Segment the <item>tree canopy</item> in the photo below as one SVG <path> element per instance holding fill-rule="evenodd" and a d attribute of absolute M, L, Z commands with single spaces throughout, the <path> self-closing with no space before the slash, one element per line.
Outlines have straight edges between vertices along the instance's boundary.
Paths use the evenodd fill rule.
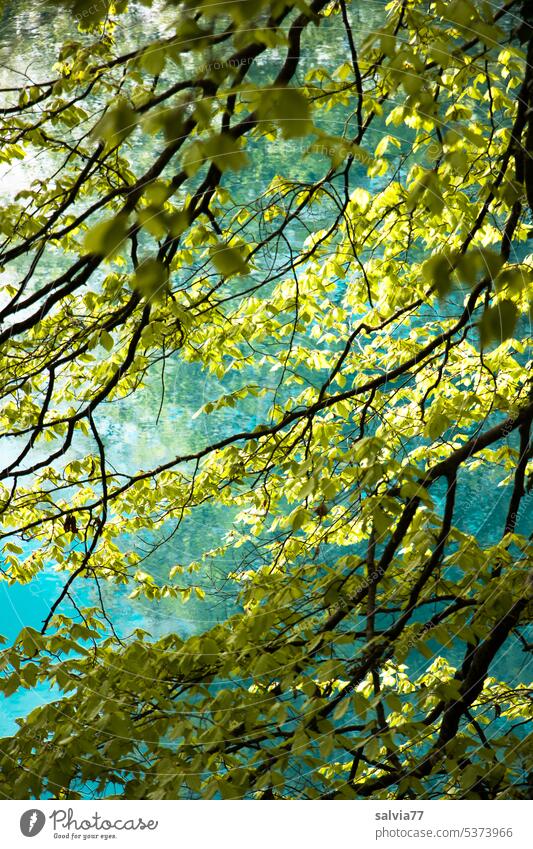
<path fill-rule="evenodd" d="M 368 10 L 354 0 L 226 0 L 218 3 L 141 1 L 155 22 L 164 11 L 165 27 L 128 32 L 133 12 L 123 1 L 65 0 L 46 5 L 52 15 L 66 9 L 72 29 L 64 43 L 50 48 L 49 75 L 7 85 L 0 92 L 1 161 L 21 183 L 0 205 L 0 394 L 2 579 L 10 585 L 42 581 L 53 571 L 62 581 L 39 628 L 27 627 L 1 653 L 3 695 L 48 685 L 50 700 L 20 720 L 18 732 L 0 742 L 0 791 L 6 798 L 111 796 L 131 798 L 528 798 L 533 784 L 533 742 L 527 732 L 533 690 L 525 676 L 532 608 L 531 547 L 527 526 L 533 406 L 527 348 L 533 264 L 528 245 L 533 205 L 533 29 L 527 2 L 397 0 Z M 167 456 L 117 464 L 103 421 L 134 398 L 156 397 L 154 429 L 165 412 L 167 374 L 177 363 L 215 376 L 224 390 L 198 410 L 196 437 L 180 454 L 168 432 Z M 122 634 L 105 604 L 112 591 L 128 608 L 171 600 L 177 621 L 182 603 L 210 609 L 202 575 L 211 568 L 220 579 L 231 609 L 188 637 L 176 628 L 157 638 L 139 627 Z M 231 518 L 230 530 L 193 560 L 181 556 L 180 531 L 206 505 L 220 505 Z M 92 587 L 94 604 L 76 603 L 79 584 Z M 177 376 L 173 387 L 178 407 L 189 391 Z"/>

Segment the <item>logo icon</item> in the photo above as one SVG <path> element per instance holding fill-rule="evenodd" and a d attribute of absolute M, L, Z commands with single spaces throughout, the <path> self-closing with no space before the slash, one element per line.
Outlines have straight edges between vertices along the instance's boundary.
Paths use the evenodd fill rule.
<path fill-rule="evenodd" d="M 40 833 L 44 826 L 46 821 L 45 813 L 38 809 L 30 809 L 23 813 L 20 819 L 20 830 L 25 837 L 33 837 Z"/>

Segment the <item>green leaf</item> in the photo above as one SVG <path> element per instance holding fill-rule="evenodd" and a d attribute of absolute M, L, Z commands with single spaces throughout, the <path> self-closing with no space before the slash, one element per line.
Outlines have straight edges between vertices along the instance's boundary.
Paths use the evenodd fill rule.
<path fill-rule="evenodd" d="M 84 241 L 84 245 L 85 251 L 91 254 L 99 255 L 108 259 L 113 257 L 123 245 L 126 237 L 128 224 L 127 215 L 120 214 L 111 219 L 100 222 L 87 232 Z"/>
<path fill-rule="evenodd" d="M 530 285 L 533 277 L 531 269 L 528 266 L 520 265 L 509 267 L 501 271 L 494 280 L 494 285 L 497 292 L 504 290 L 514 293 L 519 293 Z"/>
<path fill-rule="evenodd" d="M 499 302 L 485 310 L 479 324 L 480 341 L 482 348 L 494 342 L 498 345 L 506 339 L 512 337 L 515 329 L 519 314 L 516 306 L 513 301 L 507 299 Z"/>
<path fill-rule="evenodd" d="M 222 172 L 229 171 L 237 171 L 243 168 L 248 162 L 248 158 L 246 153 L 242 148 L 242 143 L 239 139 L 235 139 L 227 133 L 222 133 L 211 138 L 203 144 L 203 149 L 205 157 L 211 159 Z"/>
<path fill-rule="evenodd" d="M 308 135 L 312 128 L 309 103 L 306 97 L 299 91 L 293 88 L 286 88 L 272 93 L 269 97 L 263 98 L 258 108 L 260 119 L 274 122 L 281 130 L 284 138 L 293 138 Z"/>
<path fill-rule="evenodd" d="M 111 351 L 113 349 L 114 343 L 113 337 L 106 331 L 102 331 L 99 338 L 99 342 L 107 351 Z"/>
<path fill-rule="evenodd" d="M 141 64 L 142 68 L 152 75 L 157 76 L 161 74 L 165 66 L 166 58 L 166 50 L 164 46 L 156 42 L 144 51 L 141 57 Z"/>
<path fill-rule="evenodd" d="M 132 285 L 135 290 L 139 291 L 142 296 L 148 300 L 160 300 L 169 289 L 169 275 L 167 267 L 159 260 L 155 258 L 147 258 L 140 263 L 133 276 L 132 281 Z"/>
<path fill-rule="evenodd" d="M 102 117 L 94 129 L 93 136 L 105 142 L 110 148 L 120 144 L 132 133 L 136 126 L 138 121 L 138 115 L 134 109 L 124 100 L 120 100 L 116 105 L 111 107 Z"/>
<path fill-rule="evenodd" d="M 217 271 L 224 277 L 247 274 L 249 272 L 249 268 L 238 248 L 219 243 L 217 246 L 212 248 L 210 252 L 210 258 Z"/>
<path fill-rule="evenodd" d="M 422 267 L 422 274 L 425 280 L 433 286 L 441 297 L 447 294 L 452 289 L 451 275 L 453 270 L 453 266 L 449 257 L 443 254 L 436 254 L 424 263 Z"/>

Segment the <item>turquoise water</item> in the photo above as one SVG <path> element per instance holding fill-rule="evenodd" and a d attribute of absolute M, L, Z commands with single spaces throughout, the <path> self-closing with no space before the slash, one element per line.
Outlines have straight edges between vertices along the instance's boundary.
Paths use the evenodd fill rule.
<path fill-rule="evenodd" d="M 177 358 L 166 365 L 164 402 L 161 407 L 161 373 L 154 372 L 147 387 L 139 395 L 99 410 L 95 417 L 110 463 L 116 468 L 130 473 L 218 439 L 235 428 L 253 428 L 262 418 L 262 406 L 252 399 L 240 406 L 237 419 L 234 410 L 223 411 L 210 418 L 194 419 L 194 415 L 203 404 L 236 387 L 243 381 L 242 375 L 228 376 L 223 383 L 200 370 L 199 365 L 184 363 Z M 169 631 L 177 631 L 184 635 L 205 629 L 217 619 L 224 618 L 234 605 L 232 592 L 223 593 L 224 576 L 236 564 L 222 559 L 215 574 L 206 569 L 199 579 L 206 593 L 206 601 L 201 603 L 193 598 L 185 605 L 174 599 L 155 603 L 138 600 L 124 604 L 124 597 L 130 590 L 103 584 L 101 588 L 106 610 L 120 635 L 128 635 L 136 627 L 142 627 L 156 637 Z M 74 33 L 69 18 L 55 8 L 28 3 L 6 5 L 0 29 L 0 87 L 21 84 L 21 72 L 37 81 L 49 77 L 51 57 L 42 54 L 42 44 L 59 44 Z M 53 601 L 65 582 L 65 573 L 58 573 L 51 567 L 27 585 L 0 583 L 0 632 L 10 644 L 24 626 L 40 628 Z M 205 505 L 185 520 L 170 544 L 161 546 L 146 564 L 164 580 L 179 551 L 180 563 L 195 560 L 207 549 L 218 546 L 231 525 L 233 516 L 222 508 Z M 0 735 L 8 734 L 16 729 L 15 719 L 51 697 L 50 691 L 43 686 L 13 694 L 8 700 L 0 695 Z M 140 4 L 131 5 L 130 25 L 125 31 L 125 50 L 135 46 L 135 32 L 161 34 L 172 17 L 162 14 L 158 19 Z M 42 162 L 30 160 L 3 171 L 1 178 L 0 196 L 6 201 L 41 172 Z M 301 148 L 288 143 L 278 153 L 284 163 L 293 162 L 293 177 L 303 177 L 303 170 L 313 173 L 312 157 L 302 167 Z M 99 605 L 97 591 L 90 581 L 80 580 L 73 586 L 72 598 L 78 607 Z M 275 164 L 258 151 L 255 176 L 266 183 L 275 173 Z M 139 173 L 152 154 L 137 145 L 133 158 Z M 255 178 L 251 177 L 247 184 L 239 184 L 241 198 L 254 196 Z M 4 464 L 15 447 L 0 443 L 1 458 Z M 66 599 L 62 611 L 77 616 L 72 606 Z M 85 453 L 80 441 L 73 452 Z M 143 541 L 137 541 L 137 550 L 143 552 Z"/>
<path fill-rule="evenodd" d="M 99 410 L 97 422 L 105 442 L 109 460 L 116 467 L 127 472 L 152 465 L 220 438 L 235 429 L 251 428 L 263 420 L 266 401 L 248 400 L 236 414 L 233 408 L 199 420 L 192 417 L 202 405 L 245 382 L 242 375 L 229 376 L 222 381 L 176 358 L 167 368 L 165 379 L 165 399 L 161 408 L 161 374 L 153 373 L 146 389 L 134 397 Z M 124 603 L 126 590 L 103 584 L 102 589 L 106 609 L 120 635 L 127 635 L 136 627 L 143 627 L 155 637 L 171 630 L 186 634 L 202 630 L 233 609 L 233 591 L 225 586 L 224 575 L 236 565 L 229 555 L 212 575 L 207 569 L 199 578 L 207 594 L 205 603 L 193 600 L 184 605 L 174 599 L 158 603 L 139 601 Z M 41 45 L 59 42 L 69 34 L 69 20 L 55 10 L 34 5 L 10 4 L 5 12 L 1 30 L 0 61 L 10 67 L 2 72 L 2 85 L 16 77 L 12 64 L 13 60 L 39 80 L 46 70 L 42 67 Z M 501 532 L 504 519 L 502 504 L 506 490 L 498 487 L 502 472 L 496 467 L 482 477 L 471 474 L 460 485 L 456 524 L 464 531 L 475 532 L 481 545 L 495 541 Z M 23 626 L 39 627 L 66 578 L 50 569 L 31 584 L 10 586 L 0 582 L 0 631 L 11 642 Z M 196 559 L 207 549 L 219 545 L 231 525 L 233 515 L 223 508 L 206 505 L 184 522 L 178 533 L 151 558 L 150 565 L 163 577 L 179 551 L 180 563 Z M 243 202 L 256 195 L 257 184 L 266 184 L 282 165 L 285 176 L 301 179 L 311 176 L 318 160 L 317 155 L 304 157 L 302 144 L 296 140 L 277 146 L 275 159 L 258 143 L 253 151 L 254 168 L 235 179 L 234 189 Z M 0 734 L 9 734 L 16 728 L 15 720 L 52 695 L 49 690 L 35 688 L 2 700 L 0 707 Z M 133 4 L 131 12 L 134 23 L 125 36 L 134 46 L 136 26 L 164 32 L 165 15 L 156 20 L 142 5 Z M 32 163 L 3 176 L 2 189 L 4 195 L 16 190 L 38 164 Z M 88 580 L 76 583 L 73 596 L 78 606 L 98 605 L 95 587 Z M 508 678 L 523 679 L 523 659 L 518 647 L 516 653 L 502 660 Z M 518 532 L 529 532 L 531 528 L 531 497 L 521 512 Z M 371 26 L 376 7 L 368 6 L 358 22 L 361 31 Z M 333 134 L 342 131 L 341 116 L 330 115 L 328 128 Z M 137 148 L 134 156 L 139 170 L 151 153 Z M 421 673 L 423 660 L 414 660 L 413 675 Z M 267 385 L 275 379 L 258 373 L 258 380 Z M 355 179 L 366 180 L 362 169 Z M 301 234 L 295 231 L 292 235 L 297 243 Z M 143 542 L 137 541 L 138 550 L 143 550 Z M 317 62 L 322 58 L 317 47 Z"/>

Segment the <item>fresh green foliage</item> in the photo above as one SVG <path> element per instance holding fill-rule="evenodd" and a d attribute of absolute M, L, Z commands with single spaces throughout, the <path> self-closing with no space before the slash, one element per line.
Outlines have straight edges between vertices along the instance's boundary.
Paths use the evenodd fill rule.
<path fill-rule="evenodd" d="M 533 187 L 533 33 L 517 2 L 494 6 L 481 0 L 393 0 L 364 34 L 356 27 L 357 0 L 271 0 L 167 3 L 172 26 L 156 37 L 140 33 L 134 50 L 125 47 L 127 4 L 64 0 L 73 28 L 45 78 L 1 93 L 2 162 L 15 168 L 38 157 L 42 170 L 0 208 L 2 287 L 0 339 L 0 438 L 4 444 L 0 489 L 4 582 L 38 582 L 53 568 L 65 581 L 39 631 L 27 627 L 2 652 L 2 693 L 55 684 L 51 701 L 25 716 L 16 735 L 1 741 L 0 789 L 5 798 L 111 796 L 134 798 L 524 798 L 532 793 L 531 685 L 497 660 L 531 648 L 531 541 L 523 531 L 530 481 L 532 398 L 527 353 L 533 259 L 529 252 Z M 227 382 L 227 389 L 198 412 L 198 442 L 188 450 L 117 470 L 102 430 L 103 412 L 148 393 L 174 363 L 188 363 Z M 208 605 L 202 570 L 220 562 L 231 565 L 232 614 L 193 636 L 118 633 L 102 602 L 102 585 L 115 585 L 131 606 L 168 600 Z M 170 575 L 162 575 L 158 543 L 207 504 L 222 505 L 235 519 L 219 547 L 190 564 L 176 547 Z M 499 497 L 501 521 L 487 539 L 467 520 L 483 489 Z M 72 611 L 70 592 L 83 580 L 94 588 L 94 606 Z M 261 414 L 251 423 L 242 412 L 252 397 Z M 302 165 L 296 177 L 287 167 L 287 149 Z M 212 420 L 225 422 L 223 434 L 209 438 Z M 141 555 L 138 538 L 154 550 Z"/>

